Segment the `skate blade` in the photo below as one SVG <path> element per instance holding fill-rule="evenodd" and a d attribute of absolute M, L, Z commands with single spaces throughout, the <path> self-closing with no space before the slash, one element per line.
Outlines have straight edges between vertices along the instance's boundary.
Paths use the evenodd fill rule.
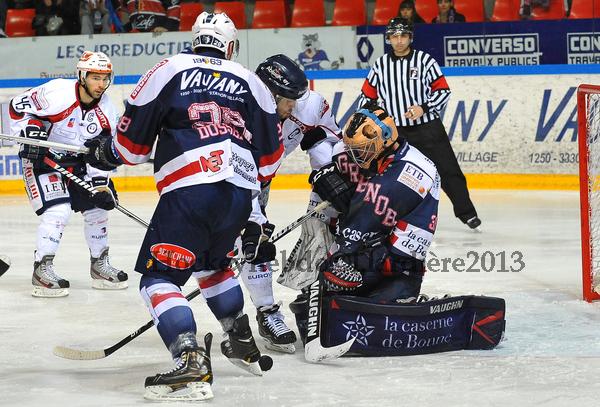
<path fill-rule="evenodd" d="M 246 371 L 251 373 L 257 376 L 263 376 L 263 373 L 258 362 L 252 362 L 250 363 L 240 359 L 232 358 L 228 358 L 229 361 L 236 366 L 241 368 Z"/>
<path fill-rule="evenodd" d="M 33 286 L 33 290 L 31 295 L 34 297 L 43 298 L 47 298 L 64 297 L 69 295 L 69 291 L 68 288 L 64 288 L 52 289 L 44 287 L 38 286 Z"/>
<path fill-rule="evenodd" d="M 174 391 L 169 385 L 159 385 L 146 387 L 146 391 L 143 397 L 148 400 L 159 401 L 199 401 L 211 399 L 214 397 L 210 383 L 204 382 L 193 382 L 188 384 L 184 387 Z"/>
<path fill-rule="evenodd" d="M 114 283 L 107 280 L 99 279 L 92 279 L 92 288 L 100 290 L 117 290 L 124 289 L 128 288 L 128 281 L 126 281 Z"/>
<path fill-rule="evenodd" d="M 283 353 L 294 354 L 296 350 L 295 346 L 293 343 L 287 344 L 278 344 L 270 342 L 267 338 L 263 338 L 265 343 L 266 348 L 274 351 Z"/>

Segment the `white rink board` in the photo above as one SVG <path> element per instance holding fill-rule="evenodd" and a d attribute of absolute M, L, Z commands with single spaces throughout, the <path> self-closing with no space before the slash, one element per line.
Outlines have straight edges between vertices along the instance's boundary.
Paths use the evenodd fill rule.
<path fill-rule="evenodd" d="M 596 74 L 560 75 L 488 76 L 452 76 L 447 78 L 453 94 L 442 118 L 464 173 L 517 174 L 577 174 L 577 138 L 576 88 L 580 83 L 600 84 L 600 75 Z M 312 80 L 314 89 L 320 92 L 327 98 L 340 124 L 346 120 L 362 86 L 363 79 Z M 19 169 L 15 164 L 16 148 L 0 148 L 0 180 L 20 178 Z M 280 170 L 282 174 L 304 174 L 310 171 L 307 157 L 299 149 L 287 159 Z M 124 101 L 135 85 L 113 85 L 108 91 L 113 101 L 123 111 Z M 137 175 L 152 175 L 151 165 L 118 169 L 118 176 Z M 25 88 L 0 89 L 0 103 L 6 103 Z"/>

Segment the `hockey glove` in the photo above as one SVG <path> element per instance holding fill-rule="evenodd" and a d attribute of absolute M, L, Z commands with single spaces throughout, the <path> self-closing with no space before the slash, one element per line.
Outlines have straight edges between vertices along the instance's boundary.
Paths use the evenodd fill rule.
<path fill-rule="evenodd" d="M 261 225 L 255 222 L 249 221 L 246 225 L 242 237 L 242 249 L 246 261 L 254 265 L 272 261 L 276 256 L 276 248 L 274 244 L 268 241 L 274 230 L 274 225 L 267 222 Z"/>
<path fill-rule="evenodd" d="M 112 137 L 102 136 L 102 135 L 87 141 L 84 145 L 89 148 L 89 152 L 84 157 L 85 162 L 95 168 L 106 171 L 109 171 L 114 169 L 121 164 L 121 162 L 113 150 L 112 143 Z"/>
<path fill-rule="evenodd" d="M 347 262 L 343 257 L 336 257 L 335 255 L 330 258 L 325 260 L 320 266 L 320 270 L 323 274 L 325 286 L 330 291 L 336 292 L 345 291 L 352 291 L 361 286 L 363 281 L 362 275 L 354 266 L 351 262 Z"/>
<path fill-rule="evenodd" d="M 25 144 L 21 144 L 20 150 L 18 154 L 20 158 L 28 159 L 34 163 L 34 165 L 39 165 L 47 154 L 49 149 L 45 147 L 34 145 Z M 40 126 L 34 125 L 28 125 L 22 133 L 23 136 L 30 139 L 39 140 L 47 140 L 48 135 L 44 128 Z"/>
<path fill-rule="evenodd" d="M 109 182 L 108 178 L 100 177 L 95 177 L 91 180 L 91 184 L 94 190 L 96 191 L 95 194 L 90 194 L 90 201 L 97 207 L 108 211 L 114 209 L 118 203 L 117 197 L 113 193 L 109 186 Z"/>
<path fill-rule="evenodd" d="M 351 199 L 354 193 L 354 188 L 341 174 L 334 163 L 330 163 L 317 170 L 313 171 L 309 177 L 309 181 L 313 186 L 313 190 L 324 200 L 328 201 L 333 205 L 335 209 L 342 213 L 347 213 Z"/>

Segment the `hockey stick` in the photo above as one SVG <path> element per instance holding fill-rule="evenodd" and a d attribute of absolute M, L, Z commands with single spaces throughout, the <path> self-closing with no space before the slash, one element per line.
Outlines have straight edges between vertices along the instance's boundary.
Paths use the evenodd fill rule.
<path fill-rule="evenodd" d="M 44 158 L 44 163 L 53 169 L 57 171 L 75 183 L 75 184 L 84 189 L 88 192 L 93 196 L 98 192 L 86 182 L 77 176 L 68 171 L 64 168 L 51 159 L 47 157 Z M 147 228 L 150 227 L 148 223 L 120 205 L 116 202 L 115 208 L 124 214 L 137 222 L 141 225 Z"/>
<path fill-rule="evenodd" d="M 34 139 L 19 136 L 15 136 L 4 134 L 0 134 L 0 139 L 4 139 L 16 142 L 22 144 L 26 144 L 58 149 L 71 152 L 86 154 L 90 151 L 87 147 L 79 146 L 74 146 L 72 145 L 44 140 Z"/>
<path fill-rule="evenodd" d="M 310 290 L 308 315 L 309 315 L 305 348 L 305 359 L 310 362 L 315 363 L 331 359 L 337 358 L 348 352 L 355 340 L 355 337 L 344 343 L 330 347 L 322 347 L 320 336 L 323 325 L 323 288 L 322 277 L 320 276 L 310 286 Z"/>
<path fill-rule="evenodd" d="M 141 327 L 117 343 L 107 348 L 100 350 L 79 350 L 62 346 L 56 346 L 53 350 L 54 355 L 63 358 L 74 360 L 93 360 L 105 358 L 113 353 L 146 331 L 155 324 L 152 319 Z M 270 241 L 274 243 L 288 234 L 317 212 L 327 207 L 330 202 L 324 201 L 307 213 L 283 229 L 278 233 L 271 237 Z M 200 289 L 196 289 L 189 293 L 185 298 L 190 301 L 201 293 Z"/>

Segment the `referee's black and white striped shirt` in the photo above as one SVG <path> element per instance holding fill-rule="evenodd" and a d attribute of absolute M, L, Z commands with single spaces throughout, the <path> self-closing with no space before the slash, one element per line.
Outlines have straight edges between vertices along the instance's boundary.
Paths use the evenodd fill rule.
<path fill-rule="evenodd" d="M 386 109 L 389 114 L 394 117 L 397 126 L 411 126 L 428 122 L 439 117 L 439 112 L 443 110 L 449 99 L 451 92 L 437 62 L 428 54 L 419 50 L 412 50 L 406 57 L 398 57 L 391 51 L 377 59 L 370 70 L 362 88 L 362 96 L 359 101 L 359 107 L 370 99 L 377 100 L 378 104 Z M 407 119 L 404 115 L 412 105 L 420 105 L 424 111 L 424 115 L 415 120 Z"/>

